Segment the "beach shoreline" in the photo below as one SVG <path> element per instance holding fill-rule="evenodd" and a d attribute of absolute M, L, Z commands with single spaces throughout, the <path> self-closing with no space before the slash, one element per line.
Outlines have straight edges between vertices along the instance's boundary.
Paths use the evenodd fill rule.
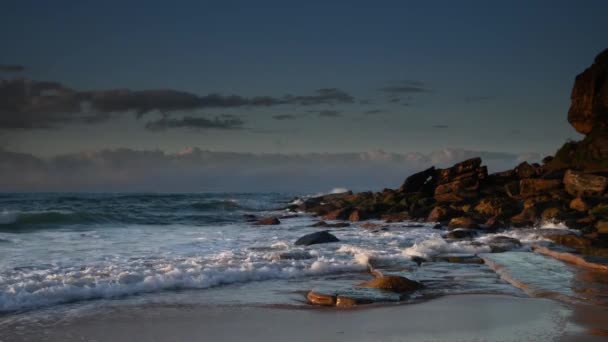
<path fill-rule="evenodd" d="M 496 341 L 601 341 L 603 336 L 590 334 L 601 332 L 600 326 L 605 323 L 597 320 L 597 311 L 590 315 L 596 318 L 595 326 L 584 326 L 585 320 L 575 318 L 574 313 L 588 312 L 548 299 L 515 297 L 500 295 L 453 295 L 434 299 L 417 304 L 375 306 L 359 309 L 318 308 L 301 310 L 282 307 L 238 306 L 163 305 L 145 306 L 125 306 L 68 318 L 57 318 L 47 321 L 39 321 L 34 324 L 20 323 L 18 319 L 10 323 L 0 324 L 1 341 L 251 341 L 466 341 L 473 340 Z M 597 307 L 593 310 L 605 310 Z"/>

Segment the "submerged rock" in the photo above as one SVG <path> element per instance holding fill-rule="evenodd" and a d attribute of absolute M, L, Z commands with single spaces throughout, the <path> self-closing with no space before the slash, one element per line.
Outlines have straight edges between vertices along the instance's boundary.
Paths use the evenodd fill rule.
<path fill-rule="evenodd" d="M 337 297 L 334 295 L 330 295 L 312 291 L 309 291 L 306 297 L 309 302 L 310 303 L 314 305 L 329 306 L 334 306 L 336 305 Z"/>
<path fill-rule="evenodd" d="M 321 227 L 336 228 L 340 228 L 349 227 L 350 225 L 351 224 L 346 222 L 328 223 L 324 221 L 320 221 L 310 226 L 313 227 Z"/>
<path fill-rule="evenodd" d="M 567 247 L 576 248 L 587 247 L 592 245 L 591 240 L 587 238 L 578 235 L 572 234 L 556 234 L 554 235 L 550 235 L 546 236 L 546 238 L 556 243 Z"/>
<path fill-rule="evenodd" d="M 302 236 L 295 243 L 295 245 L 303 245 L 307 246 L 315 244 L 337 242 L 341 241 L 339 239 L 327 231 L 321 231 Z"/>
<path fill-rule="evenodd" d="M 269 218 L 264 218 L 259 220 L 254 223 L 256 225 L 277 225 L 281 224 L 281 221 L 276 217 L 267 217 Z"/>
<path fill-rule="evenodd" d="M 488 240 L 487 243 L 491 249 L 491 253 L 500 253 L 504 252 L 521 247 L 521 243 L 518 239 L 500 235 L 499 236 L 495 236 Z"/>
<path fill-rule="evenodd" d="M 482 264 L 485 262 L 480 258 L 476 255 L 470 255 L 452 254 L 452 255 L 449 254 L 445 255 L 441 255 L 434 257 L 434 261 L 446 262 L 450 263 L 473 264 Z"/>
<path fill-rule="evenodd" d="M 453 239 L 466 239 L 475 237 L 477 234 L 476 230 L 470 229 L 456 229 L 451 231 L 446 234 L 446 238 Z"/>
<path fill-rule="evenodd" d="M 454 218 L 449 221 L 448 227 L 453 228 L 477 229 L 479 226 L 472 218 L 468 217 L 457 217 L 459 218 Z"/>
<path fill-rule="evenodd" d="M 359 287 L 372 288 L 380 289 L 397 293 L 402 293 L 416 290 L 421 288 L 423 286 L 419 282 L 413 281 L 404 277 L 400 276 L 389 275 L 385 275 L 363 283 L 358 284 Z"/>

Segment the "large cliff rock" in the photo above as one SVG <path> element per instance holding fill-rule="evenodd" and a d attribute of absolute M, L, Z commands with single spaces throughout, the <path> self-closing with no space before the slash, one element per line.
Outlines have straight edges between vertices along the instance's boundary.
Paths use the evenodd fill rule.
<path fill-rule="evenodd" d="M 568 113 L 568 121 L 579 133 L 588 134 L 595 130 L 608 128 L 608 48 L 597 56 L 594 63 L 583 72 L 576 77 L 571 96 L 571 106 Z"/>

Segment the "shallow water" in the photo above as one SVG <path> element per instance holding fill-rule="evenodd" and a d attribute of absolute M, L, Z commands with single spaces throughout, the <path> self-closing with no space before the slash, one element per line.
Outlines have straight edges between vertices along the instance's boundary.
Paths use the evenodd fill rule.
<path fill-rule="evenodd" d="M 309 226 L 317 220 L 303 213 L 283 220 L 279 226 L 255 226 L 245 221 L 242 215 L 251 214 L 262 216 L 288 214 L 280 210 L 294 197 L 289 194 L 26 194 L 0 195 L 0 310 L 5 316 L 24 311 L 54 312 L 119 305 L 159 303 L 167 304 L 304 305 L 304 292 L 312 289 L 323 290 L 352 289 L 352 285 L 370 278 L 368 264 L 388 273 L 400 274 L 423 283 L 426 287 L 406 298 L 406 302 L 450 294 L 484 293 L 520 296 L 554 293 L 585 301 L 587 297 L 574 294 L 569 281 L 577 275 L 560 262 L 529 252 L 530 244 L 542 242 L 547 229 L 523 229 L 499 234 L 519 238 L 523 244 L 517 251 L 492 255 L 486 243 L 491 235 L 481 236 L 471 241 L 447 241 L 429 223 L 413 228 L 411 223 L 390 223 L 384 231 L 363 228 L 356 224 L 346 228 L 331 229 L 341 242 L 301 247 L 293 244 L 298 237 L 321 229 Z M 417 256 L 431 260 L 435 256 L 455 253 L 482 254 L 494 262 L 494 268 L 484 264 L 456 264 L 444 262 L 425 262 L 419 267 L 410 257 Z M 496 273 L 497 265 L 507 265 L 509 269 Z M 514 286 L 513 278 L 528 286 Z"/>

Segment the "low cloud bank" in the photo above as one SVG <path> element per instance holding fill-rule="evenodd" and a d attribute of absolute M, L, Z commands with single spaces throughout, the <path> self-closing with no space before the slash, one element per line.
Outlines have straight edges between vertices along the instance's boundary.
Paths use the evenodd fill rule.
<path fill-rule="evenodd" d="M 379 190 L 385 187 L 397 188 L 409 174 L 433 165 L 443 167 L 479 155 L 492 172 L 507 169 L 524 160 L 537 161 L 541 156 L 535 153 L 519 154 L 471 151 L 458 149 L 446 149 L 428 154 L 416 153 L 390 153 L 380 150 L 358 153 L 262 154 L 206 151 L 198 148 L 189 148 L 177 153 L 168 153 L 158 150 L 134 150 L 125 148 L 59 155 L 49 159 L 43 159 L 30 154 L 13 152 L 0 149 L 0 190 L 4 192 L 11 191 L 111 191 L 193 192 L 214 191 L 239 192 L 288 192 L 311 193 L 328 190 L 337 187 L 343 187 L 355 190 Z"/>

